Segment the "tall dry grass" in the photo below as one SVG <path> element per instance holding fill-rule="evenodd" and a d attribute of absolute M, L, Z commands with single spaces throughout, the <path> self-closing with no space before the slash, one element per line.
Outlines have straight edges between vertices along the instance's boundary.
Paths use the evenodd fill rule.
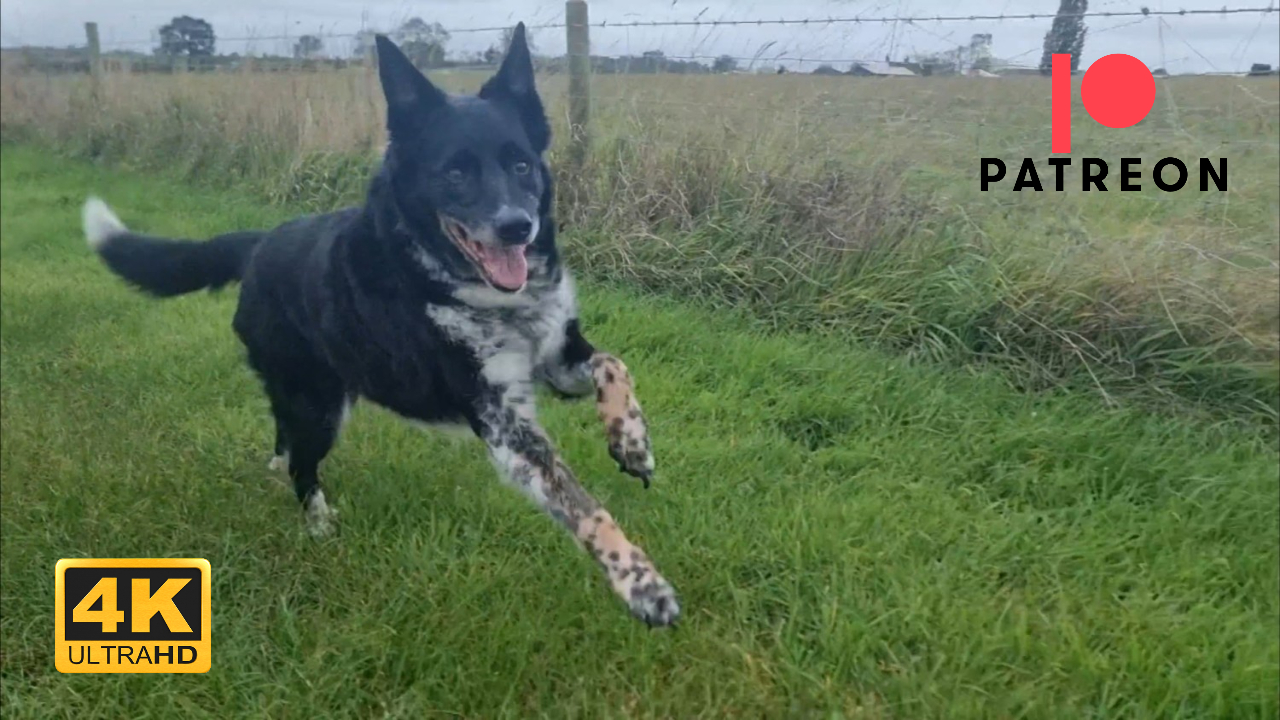
<path fill-rule="evenodd" d="M 594 82 L 593 150 L 585 167 L 567 168 L 559 144 L 553 150 L 568 251 L 579 273 L 714 303 L 746 307 L 774 326 L 816 328 L 937 360 L 998 365 L 1020 386 L 1036 390 L 1074 383 L 1094 388 L 1111 398 L 1158 398 L 1275 424 L 1280 383 L 1280 105 L 1276 78 L 1188 78 L 1162 82 L 1152 115 L 1137 127 L 1117 132 L 1098 126 L 1077 107 L 1072 156 L 1105 158 L 1112 166 L 1108 193 L 1080 192 L 1078 170 L 1068 173 L 1068 192 L 1010 192 L 1021 158 L 1037 157 L 1048 188 L 1049 86 L 1041 78 L 891 80 L 781 76 L 600 76 Z M 0 130 L 6 140 L 42 142 L 75 155 L 170 171 L 197 181 L 244 184 L 276 202 L 317 210 L 357 200 L 382 143 L 382 104 L 370 75 L 358 70 L 324 73 L 107 77 L 102 101 L 91 104 L 85 79 L 0 72 Z M 1196 177 L 1179 193 L 1160 193 L 1150 181 L 1150 167 L 1163 156 L 1228 158 L 1230 193 L 1198 192 Z M 999 190 L 978 191 L 980 157 L 1000 157 L 1011 175 Z M 1145 159 L 1142 192 L 1116 192 L 1122 157 Z M 564 128 L 563 77 L 547 77 L 541 85 L 555 128 Z M 445 71 L 434 78 L 454 90 L 475 90 L 483 75 Z"/>

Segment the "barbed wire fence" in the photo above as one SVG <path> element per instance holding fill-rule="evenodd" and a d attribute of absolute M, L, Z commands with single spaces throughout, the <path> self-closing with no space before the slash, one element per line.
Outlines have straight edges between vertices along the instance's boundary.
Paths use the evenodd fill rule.
<path fill-rule="evenodd" d="M 1058 13 L 877 14 L 790 18 L 719 18 L 591 20 L 584 0 L 569 0 L 560 18 L 526 24 L 541 41 L 551 37 L 552 52 L 538 54 L 541 72 L 568 76 L 567 113 L 574 156 L 584 157 L 590 140 L 591 107 L 604 101 L 669 109 L 706 107 L 701 101 L 590 82 L 589 75 L 642 75 L 779 74 L 883 76 L 890 79 L 926 75 L 992 76 L 1037 75 L 1042 33 Z M 206 57 L 167 57 L 158 53 L 159 36 L 99 39 L 97 24 L 86 22 L 86 43 L 83 55 L 46 64 L 45 71 L 80 72 L 91 76 L 94 96 L 101 95 L 104 74 L 239 72 L 308 72 L 373 67 L 372 31 L 227 35 L 216 39 L 224 54 Z M 1157 75 L 1177 64 L 1198 61 L 1198 75 L 1241 75 L 1245 72 L 1203 52 L 1177 27 L 1178 20 L 1257 16 L 1257 24 L 1238 42 L 1230 60 L 1242 61 L 1262 29 L 1280 18 L 1276 4 L 1192 9 L 1113 8 L 1117 0 L 1090 11 L 1067 16 L 1104 23 L 1103 27 L 1090 27 L 1089 38 L 1149 25 L 1158 37 L 1159 57 Z M 959 33 L 1013 26 L 1026 33 L 1028 50 L 1000 58 L 979 59 L 982 48 Z M 1178 91 L 1162 77 L 1169 114 L 1167 133 L 1191 138 L 1181 119 L 1191 114 L 1218 109 L 1179 102 Z M 440 72 L 492 69 L 501 53 L 474 51 L 439 60 L 432 65 Z M 727 30 L 773 31 L 775 37 L 735 52 L 706 51 Z M 714 104 L 721 111 L 779 114 L 786 111 L 760 97 L 763 89 Z M 866 112 L 858 103 L 818 91 L 801 105 L 806 112 Z M 447 37 L 491 38 L 490 48 L 498 48 L 508 24 L 441 28 Z M 1242 85 L 1230 91 L 1229 108 L 1234 118 L 1236 95 L 1245 107 L 1275 108 L 1280 102 Z M 985 118 L 936 116 L 926 119 L 931 127 L 977 128 L 979 134 L 988 122 Z M 884 123 L 917 121 L 908 111 L 887 110 L 880 115 Z M 671 38 L 653 33 L 684 33 L 685 50 L 661 51 Z M 1236 139 L 1273 148 L 1276 144 L 1266 140 Z M 1171 45 L 1184 54 L 1170 58 L 1165 50 Z M 813 41 L 823 32 L 836 33 L 834 39 Z M 311 49 L 301 47 L 304 36 L 315 41 Z M 227 46 L 239 46 L 243 52 L 225 53 Z M 866 30 L 875 36 L 870 42 L 859 34 Z M 805 38 L 803 51 L 797 50 L 799 34 Z M 564 52 L 559 54 L 559 36 L 564 38 Z M 987 53 L 992 33 L 986 32 Z"/>
<path fill-rule="evenodd" d="M 1246 15 L 1268 15 L 1278 11 L 1274 4 L 1263 7 L 1228 7 L 1201 9 L 1155 10 L 1144 7 L 1137 10 L 1102 10 L 1079 13 L 1042 13 L 948 14 L 893 16 L 837 16 L 785 19 L 716 19 L 662 20 L 600 21 L 587 23 L 587 28 L 606 29 L 681 27 L 704 28 L 754 26 L 803 26 L 917 24 L 967 22 L 1045 21 L 1057 17 L 1086 19 L 1091 18 L 1141 18 L 1182 17 Z M 242 42 L 296 40 L 300 35 L 281 34 L 277 35 L 254 35 L 219 38 L 224 42 Z M 496 26 L 445 28 L 450 35 L 499 32 L 510 29 L 509 25 Z M 102 43 L 103 48 L 149 45 L 157 42 L 155 37 L 142 39 L 119 40 Z M 564 22 L 527 24 L 527 30 L 565 29 L 569 25 Z M 318 34 L 322 39 L 357 39 L 361 32 Z"/>
<path fill-rule="evenodd" d="M 839 26 L 869 27 L 892 26 L 930 34 L 929 27 L 958 23 L 1009 23 L 1021 21 L 1052 21 L 1058 13 L 1000 13 L 996 14 L 945 14 L 842 16 L 791 18 L 718 19 L 697 17 L 686 20 L 604 20 L 587 22 L 586 29 L 600 32 L 634 29 L 683 28 L 694 29 L 792 27 L 806 30 Z M 1264 19 L 1280 12 L 1273 3 L 1267 6 L 1158 10 L 1147 8 L 1119 10 L 1101 10 L 1061 15 L 1066 18 L 1127 20 L 1127 22 L 1092 31 L 1094 35 L 1153 20 L 1168 18 L 1199 18 L 1250 15 L 1259 16 L 1259 25 L 1252 31 L 1255 36 Z M 372 34 L 371 29 L 354 32 L 321 32 L 270 34 L 258 33 L 217 37 L 221 44 L 237 43 L 250 45 L 247 55 L 254 55 L 254 45 L 276 43 L 276 52 L 261 55 L 288 58 L 292 55 L 289 45 L 306 36 L 323 41 L 344 41 L 354 43 Z M 152 31 L 149 36 L 124 39 L 108 39 L 98 43 L 104 53 L 149 54 L 159 46 L 158 32 Z M 804 63 L 827 63 L 836 64 L 869 60 L 864 57 L 843 57 L 827 58 L 817 55 L 809 57 L 783 53 L 771 59 Z M 442 28 L 450 37 L 502 32 L 511 29 L 507 24 L 486 26 Z M 566 22 L 527 23 L 527 29 L 534 31 L 568 29 Z M 721 56 L 688 54 L 680 57 L 687 59 L 715 59 Z M 321 59 L 335 60 L 333 53 L 321 51 Z M 152 66 L 140 64 L 136 70 L 149 70 Z M 761 59 L 757 57 L 744 57 L 740 59 Z M 483 67 L 487 63 L 470 63 Z"/>
<path fill-rule="evenodd" d="M 932 31 L 929 27 L 960 23 L 1002 23 L 1051 21 L 1057 13 L 1001 13 L 995 14 L 878 15 L 793 18 L 720 19 L 696 17 L 688 20 L 603 20 L 586 23 L 586 28 L 599 34 L 636 29 L 690 29 L 696 31 L 711 31 L 723 28 L 797 28 L 806 31 L 840 26 L 853 27 L 893 27 L 907 33 L 921 33 L 946 42 L 953 38 Z M 366 44 L 372 30 L 340 33 L 256 34 L 224 36 L 217 39 L 221 44 L 241 44 L 247 46 L 246 56 L 258 55 L 276 60 L 315 60 L 314 65 L 344 65 L 343 57 L 354 53 L 334 53 L 335 42 L 349 51 L 355 46 Z M 1123 20 L 1119 23 L 1091 31 L 1094 36 L 1155 20 L 1166 25 L 1165 18 L 1199 18 L 1253 15 L 1260 17 L 1247 43 L 1252 42 L 1264 20 L 1278 12 L 1274 4 L 1266 6 L 1162 10 L 1147 9 L 1099 10 L 1063 16 L 1082 19 Z M 782 52 L 772 54 L 759 52 L 749 55 L 687 53 L 666 55 L 667 60 L 706 61 L 726 59 L 753 64 L 762 62 L 793 63 L 800 72 L 825 65 L 838 66 L 880 61 L 867 55 L 830 57 Z M 160 42 L 154 31 L 148 38 L 110 39 L 99 43 L 100 49 L 108 55 L 150 53 Z M 494 34 L 509 30 L 509 26 L 492 26 L 442 28 L 448 37 Z M 304 37 L 321 41 L 323 48 L 314 58 L 297 56 L 296 42 Z M 568 30 L 567 22 L 543 22 L 527 24 L 529 31 Z M 164 60 L 148 63 L 135 56 L 132 71 L 166 70 Z M 306 63 L 275 62 L 256 66 L 266 70 L 289 70 L 308 67 Z M 474 59 L 446 63 L 449 68 L 488 67 L 492 64 Z M 190 57 L 184 69 L 205 69 L 202 65 L 212 67 L 217 64 Z M 1009 59 L 1004 66 L 1010 69 L 1035 70 L 1037 66 L 1031 63 L 1014 63 Z M 276 52 L 255 52 L 259 47 L 275 44 Z M 1040 51 L 1035 46 L 1019 56 Z M 364 62 L 356 51 L 353 62 Z M 1235 73 L 1216 69 L 1209 72 Z M 1190 52 L 1199 52 L 1188 43 Z"/>

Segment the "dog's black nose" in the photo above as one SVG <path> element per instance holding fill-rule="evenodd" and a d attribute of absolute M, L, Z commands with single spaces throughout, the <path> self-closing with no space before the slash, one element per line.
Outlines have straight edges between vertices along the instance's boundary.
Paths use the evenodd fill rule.
<path fill-rule="evenodd" d="M 533 228 L 533 222 L 526 217 L 522 217 L 501 221 L 496 228 L 497 235 L 505 244 L 522 244 L 532 240 L 529 236 Z"/>

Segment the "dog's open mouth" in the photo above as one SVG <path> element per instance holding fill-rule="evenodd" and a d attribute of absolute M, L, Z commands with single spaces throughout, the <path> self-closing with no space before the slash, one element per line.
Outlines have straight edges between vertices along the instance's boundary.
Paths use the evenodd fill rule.
<path fill-rule="evenodd" d="M 512 246 L 498 246 L 471 240 L 465 226 L 453 219 L 441 215 L 441 222 L 444 232 L 460 251 L 465 256 L 474 264 L 486 281 L 495 288 L 508 292 L 517 292 L 523 288 L 528 278 L 528 267 L 526 257 L 527 244 Z"/>

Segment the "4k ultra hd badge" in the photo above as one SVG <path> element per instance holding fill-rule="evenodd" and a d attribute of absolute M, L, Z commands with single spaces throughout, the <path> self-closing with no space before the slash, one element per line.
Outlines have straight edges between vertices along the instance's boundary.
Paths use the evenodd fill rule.
<path fill-rule="evenodd" d="M 60 559 L 55 568 L 55 666 L 61 673 L 202 673 L 210 670 L 211 598 L 210 564 L 204 559 Z"/>

